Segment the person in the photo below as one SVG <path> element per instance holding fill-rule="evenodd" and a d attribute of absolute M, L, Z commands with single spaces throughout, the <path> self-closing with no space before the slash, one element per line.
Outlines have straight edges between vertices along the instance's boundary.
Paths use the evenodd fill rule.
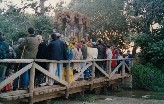
<path fill-rule="evenodd" d="M 124 58 L 133 58 L 132 54 L 130 54 L 130 50 L 127 51 L 127 56 Z M 125 63 L 129 66 L 131 65 L 131 60 L 127 59 L 126 61 L 125 59 Z M 125 72 L 128 73 L 129 73 L 129 69 L 128 71 L 127 67 L 125 67 Z"/>
<path fill-rule="evenodd" d="M 82 47 L 81 50 L 83 55 L 83 59 L 84 61 L 87 57 L 87 46 L 84 39 L 83 41 L 82 39 L 81 44 L 82 42 Z"/>
<path fill-rule="evenodd" d="M 19 42 L 17 44 L 13 46 L 13 48 L 16 54 L 16 59 L 22 59 L 22 56 L 23 50 L 20 50 L 19 48 L 20 44 L 22 44 L 25 40 L 25 38 L 19 38 L 17 42 Z M 14 91 L 18 89 L 18 85 L 19 77 L 15 79 L 13 83 L 13 89 Z M 14 71 L 15 74 L 20 68 L 20 65 L 22 64 L 18 63 L 20 64 L 15 64 Z"/>
<path fill-rule="evenodd" d="M 58 34 L 60 33 L 53 33 L 51 36 L 52 40 L 48 46 L 47 49 L 47 59 L 51 60 L 55 60 L 59 61 L 62 60 L 66 60 L 67 58 L 66 59 L 67 55 L 66 50 L 66 46 L 64 42 L 59 39 L 59 35 Z M 49 66 L 49 70 L 52 74 L 55 73 L 57 77 L 58 76 L 61 80 L 62 79 L 63 65 L 62 63 L 56 63 L 58 64 L 54 63 L 50 63 Z M 54 82 L 51 78 L 49 81 L 49 85 L 53 85 Z"/>
<path fill-rule="evenodd" d="M 41 35 L 37 35 L 36 38 L 37 38 L 39 42 L 38 51 L 36 57 L 36 59 L 46 59 L 47 58 L 46 54 L 48 53 L 46 53 L 47 45 L 44 43 L 43 38 Z M 36 70 L 35 74 L 36 72 L 35 77 L 35 86 L 41 86 L 39 85 L 45 82 L 44 78 L 45 80 L 45 75 L 41 72 L 37 70 Z M 46 65 L 47 64 L 42 62 L 38 62 L 36 63 L 42 67 L 42 68 L 47 69 Z"/>
<path fill-rule="evenodd" d="M 107 48 L 106 53 L 107 59 L 112 59 L 112 53 L 111 49 L 109 45 L 107 45 Z"/>
<path fill-rule="evenodd" d="M 83 57 L 81 49 L 81 44 L 77 42 L 76 44 L 75 42 L 75 48 L 71 51 L 73 51 L 73 60 L 82 60 L 83 58 Z M 80 69 L 83 67 L 81 66 L 85 64 L 80 63 L 76 62 L 78 63 L 73 63 L 73 68 L 74 74 L 78 74 L 77 73 L 82 71 Z M 82 79 L 84 78 L 83 74 L 79 77 Z"/>
<path fill-rule="evenodd" d="M 67 58 L 68 60 L 72 60 L 73 56 L 72 47 L 73 49 L 72 44 L 67 43 L 66 45 L 67 51 Z M 72 63 L 70 63 L 69 76 L 69 82 L 73 82 L 74 80 L 73 72 L 72 67 Z M 63 74 L 63 75 L 62 79 L 65 80 L 66 80 L 66 69 L 67 71 L 66 67 L 64 67 Z"/>
<path fill-rule="evenodd" d="M 96 46 L 98 50 L 98 55 L 97 59 L 104 59 L 104 48 L 102 44 L 102 41 L 100 39 L 96 41 L 96 45 L 98 46 Z M 96 68 L 95 72 L 95 76 L 98 77 L 102 76 L 102 73 Z M 103 67 L 103 61 L 99 61 L 97 62 L 96 63 L 101 67 Z"/>
<path fill-rule="evenodd" d="M 112 55 L 112 59 L 116 59 L 116 54 L 114 48 L 114 46 L 111 47 Z M 116 65 L 116 60 L 112 60 L 111 66 L 113 70 L 115 68 L 117 64 Z"/>
<path fill-rule="evenodd" d="M 122 61 L 123 57 L 123 53 L 121 52 L 120 51 L 117 58 L 118 60 L 118 66 Z M 119 67 L 118 72 L 119 74 L 121 71 L 122 67 Z"/>
<path fill-rule="evenodd" d="M 8 58 L 9 50 L 9 44 L 5 41 L 4 34 L 3 35 L 0 31 L 0 59 L 7 59 Z M 5 78 L 6 68 L 7 68 L 7 64 L 1 63 L 0 64 L 0 82 Z"/>
<path fill-rule="evenodd" d="M 90 60 L 94 59 L 93 58 L 93 56 L 94 50 L 93 52 L 92 44 L 88 42 L 86 45 L 87 45 L 87 58 L 85 59 Z M 84 79 L 88 80 L 92 75 L 91 71 L 92 73 L 91 67 L 92 69 L 91 65 L 87 70 L 84 71 Z"/>
<path fill-rule="evenodd" d="M 26 37 L 24 42 L 23 43 L 19 45 L 19 48 L 22 52 L 22 59 L 35 59 L 38 51 L 39 42 L 37 38 L 36 38 L 34 34 L 34 30 L 31 26 L 29 29 L 28 27 L 28 37 Z M 21 89 L 27 89 L 29 84 L 29 71 L 27 71 L 21 75 L 21 80 L 22 84 L 21 85 Z M 23 65 L 22 63 L 20 68 L 22 68 L 26 66 L 27 65 L 25 62 Z"/>

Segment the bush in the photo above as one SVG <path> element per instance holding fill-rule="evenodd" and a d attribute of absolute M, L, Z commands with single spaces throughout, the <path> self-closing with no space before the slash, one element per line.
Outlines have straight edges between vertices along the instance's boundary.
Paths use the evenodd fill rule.
<path fill-rule="evenodd" d="M 161 72 L 161 71 L 151 64 L 150 63 L 146 64 L 138 64 L 140 63 L 136 64 L 132 67 L 133 83 L 133 88 L 146 89 L 146 90 L 155 91 L 164 91 L 164 74 L 162 73 Z"/>

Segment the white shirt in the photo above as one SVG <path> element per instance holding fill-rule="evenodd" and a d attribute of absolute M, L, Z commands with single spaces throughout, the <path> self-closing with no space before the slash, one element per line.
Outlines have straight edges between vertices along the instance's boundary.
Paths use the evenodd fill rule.
<path fill-rule="evenodd" d="M 107 59 L 112 59 L 113 54 L 112 53 L 111 49 L 109 47 L 106 51 Z"/>

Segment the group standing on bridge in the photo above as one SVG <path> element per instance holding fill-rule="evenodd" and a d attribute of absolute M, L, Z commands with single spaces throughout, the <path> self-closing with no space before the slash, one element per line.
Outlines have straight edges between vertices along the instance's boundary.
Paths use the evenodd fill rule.
<path fill-rule="evenodd" d="M 75 41 L 71 43 L 65 42 L 60 39 L 61 34 L 59 33 L 52 33 L 51 37 L 51 41 L 47 44 L 43 41 L 43 39 L 41 35 L 36 35 L 35 37 L 34 30 L 32 27 L 28 28 L 28 36 L 25 38 L 20 38 L 18 39 L 18 43 L 12 47 L 5 41 L 5 35 L 0 32 L 0 59 L 39 59 L 58 60 L 56 61 L 65 60 L 80 60 L 101 59 L 117 59 L 128 58 L 132 58 L 132 56 L 128 50 L 126 55 L 123 55 L 123 52 L 115 47 L 104 43 L 103 40 L 99 39 L 95 42 L 93 42 L 85 41 L 84 39 L 79 41 Z M 48 65 L 45 63 L 38 62 L 39 65 L 50 72 L 52 75 L 56 76 L 61 79 L 65 80 L 66 74 L 66 65 L 62 63 L 49 63 Z M 10 84 L 6 86 L 3 90 L 3 91 L 20 89 L 27 89 L 29 85 L 29 78 L 30 74 L 28 70 L 19 77 L 20 78 L 17 78 Z M 11 74 L 16 72 L 27 65 L 26 63 L 20 64 L 2 64 L 1 62 L 0 67 L 0 79 L 1 81 L 10 76 Z M 49 85 L 58 84 L 58 83 L 50 78 L 48 78 L 42 73 L 38 71 L 36 71 L 35 80 L 35 86 L 44 85 Z M 73 76 L 82 71 L 80 70 L 86 63 L 71 63 L 70 72 L 70 78 L 69 78 L 71 82 L 75 80 Z M 90 66 L 80 77 L 80 79 L 84 79 L 88 80 L 92 76 L 99 77 L 103 76 L 99 70 L 95 68 L 95 75 L 92 75 L 91 68 Z M 99 66 L 105 70 L 107 62 L 105 61 L 100 61 L 96 62 Z M 111 63 L 111 67 L 114 68 L 120 63 L 120 61 L 112 60 Z M 131 63 L 128 59 L 126 62 L 127 66 Z"/>

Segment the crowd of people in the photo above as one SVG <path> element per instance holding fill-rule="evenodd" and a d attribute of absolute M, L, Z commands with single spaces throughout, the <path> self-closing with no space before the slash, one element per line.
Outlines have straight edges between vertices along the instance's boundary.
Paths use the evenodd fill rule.
<path fill-rule="evenodd" d="M 51 41 L 47 44 L 43 41 L 43 37 L 40 35 L 36 35 L 35 37 L 34 30 L 31 26 L 29 29 L 28 27 L 28 36 L 25 38 L 19 38 L 17 42 L 17 44 L 12 47 L 10 47 L 8 43 L 5 41 L 5 37 L 4 34 L 0 33 L 0 59 L 39 59 L 58 60 L 56 61 L 65 60 L 81 60 L 102 59 L 117 59 L 128 58 L 132 58 L 132 56 L 129 50 L 126 56 L 123 56 L 123 54 L 121 50 L 117 49 L 113 46 L 107 45 L 109 44 L 104 44 L 102 40 L 100 39 L 99 39 L 95 42 L 91 42 L 83 40 L 78 41 L 70 43 L 62 41 L 60 38 L 61 34 L 59 33 L 52 33 L 51 37 Z M 52 75 L 56 76 L 60 79 L 61 79 L 65 80 L 66 74 L 66 65 L 62 63 L 49 63 L 49 64 L 41 62 L 37 62 L 40 66 L 49 71 Z M 0 64 L 0 76 L 1 80 L 10 76 L 10 74 L 14 73 L 18 71 L 27 65 L 26 63 L 20 64 L 14 64 L 10 63 L 12 64 Z M 27 89 L 29 85 L 29 71 L 24 72 L 19 78 L 15 79 L 12 85 L 13 90 L 20 89 Z M 42 84 L 49 85 L 57 84 L 59 83 L 55 81 L 50 78 L 44 77 L 46 76 L 42 73 L 36 70 L 35 81 L 36 82 L 35 86 L 44 85 Z M 81 68 L 83 68 L 87 63 L 81 63 L 75 62 L 77 63 L 71 63 L 70 66 L 70 82 L 74 81 L 74 77 L 73 76 L 80 72 L 81 72 Z M 80 79 L 84 79 L 89 80 L 92 75 L 91 67 L 89 67 L 80 77 Z M 97 64 L 105 70 L 107 62 L 105 61 L 98 61 Z M 120 62 L 121 61 L 112 60 L 111 65 L 112 68 L 115 68 Z M 102 76 L 101 72 L 97 69 L 95 69 L 95 77 L 100 77 Z M 126 61 L 127 65 L 131 64 L 129 60 Z"/>

